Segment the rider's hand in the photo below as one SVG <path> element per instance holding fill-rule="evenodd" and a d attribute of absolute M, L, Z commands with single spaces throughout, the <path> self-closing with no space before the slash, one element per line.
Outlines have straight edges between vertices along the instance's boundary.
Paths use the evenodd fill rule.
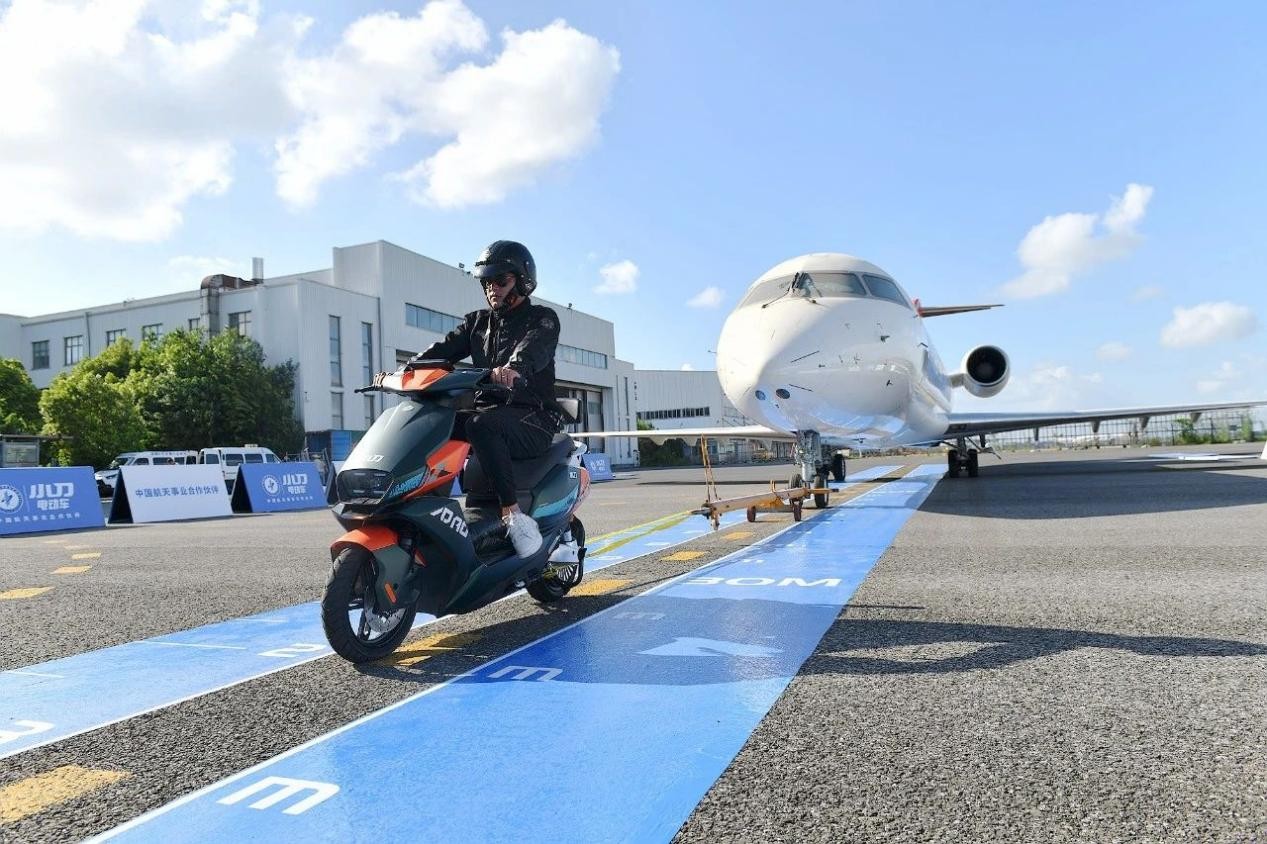
<path fill-rule="evenodd" d="M 513 388 L 515 381 L 521 376 L 514 369 L 508 366 L 501 366 L 490 371 L 490 380 L 494 383 L 507 388 Z"/>
<path fill-rule="evenodd" d="M 378 372 L 374 377 L 373 382 L 373 386 L 381 387 L 386 376 L 387 376 L 391 373 L 383 372 Z"/>

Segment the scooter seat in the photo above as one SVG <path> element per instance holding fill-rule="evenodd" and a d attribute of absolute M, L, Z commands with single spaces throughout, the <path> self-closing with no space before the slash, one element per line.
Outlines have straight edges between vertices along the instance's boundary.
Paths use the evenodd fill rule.
<path fill-rule="evenodd" d="M 520 460 L 512 460 L 517 493 L 530 493 L 545 477 L 553 467 L 565 462 L 573 447 L 573 441 L 567 433 L 562 432 L 555 435 L 545 453 L 539 456 Z M 466 492 L 469 500 L 473 497 L 482 498 L 493 494 L 493 487 L 477 457 L 473 453 L 468 461 L 461 480 L 462 487 Z"/>

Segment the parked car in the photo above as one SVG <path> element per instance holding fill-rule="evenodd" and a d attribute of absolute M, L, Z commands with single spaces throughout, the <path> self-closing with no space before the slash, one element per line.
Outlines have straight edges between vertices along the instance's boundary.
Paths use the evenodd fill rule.
<path fill-rule="evenodd" d="M 238 467 L 245 463 L 277 463 L 281 462 L 277 455 L 270 449 L 253 444 L 238 447 L 214 447 L 201 449 L 197 456 L 197 462 L 201 464 L 220 465 L 226 485 L 230 492 L 238 473 Z"/>
<path fill-rule="evenodd" d="M 123 453 L 117 456 L 106 469 L 96 472 L 94 476 L 97 484 L 100 497 L 108 497 L 113 495 L 121 466 L 146 465 L 189 465 L 198 462 L 198 453 L 193 451 L 142 451 Z"/>

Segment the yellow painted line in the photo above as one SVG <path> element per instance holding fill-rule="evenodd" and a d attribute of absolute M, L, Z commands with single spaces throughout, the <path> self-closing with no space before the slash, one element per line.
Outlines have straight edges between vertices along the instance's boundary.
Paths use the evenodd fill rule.
<path fill-rule="evenodd" d="M 587 556 L 598 556 L 663 529 L 674 526 L 687 519 L 692 514 L 685 512 L 666 519 L 651 523 L 645 530 L 587 552 Z M 626 531 L 617 531 L 621 533 Z"/>
<path fill-rule="evenodd" d="M 661 517 L 634 526 L 623 528 L 595 537 L 588 539 L 590 542 L 602 540 L 615 535 L 648 527 L 661 525 L 661 523 L 691 515 L 691 511 L 682 511 Z"/>
<path fill-rule="evenodd" d="M 699 551 L 680 551 L 662 558 L 661 561 L 686 561 L 695 559 L 706 556 L 707 552 Z"/>
<path fill-rule="evenodd" d="M 21 780 L 0 788 L 0 824 L 12 823 L 56 805 L 91 793 L 130 776 L 127 772 L 83 768 L 76 765 L 66 765 L 38 775 Z"/>
<path fill-rule="evenodd" d="M 82 544 L 66 544 L 64 547 L 69 550 L 83 549 L 90 546 Z"/>
<path fill-rule="evenodd" d="M 477 642 L 482 637 L 478 634 L 466 633 L 438 634 L 422 638 L 400 648 L 382 661 L 387 664 L 403 666 L 410 666 L 436 655 L 459 649 Z"/>
<path fill-rule="evenodd" d="M 11 600 L 24 599 L 34 597 L 52 590 L 53 587 L 35 587 L 33 588 L 21 588 L 0 592 L 0 600 Z"/>
<path fill-rule="evenodd" d="M 42 544 L 65 544 L 67 540 L 61 539 L 52 539 L 48 540 L 44 540 Z"/>
<path fill-rule="evenodd" d="M 617 591 L 634 582 L 630 580 L 614 579 L 597 579 L 584 581 L 579 585 L 569 590 L 568 595 L 573 596 L 594 596 L 606 594 Z"/>
<path fill-rule="evenodd" d="M 741 540 L 749 538 L 755 535 L 755 533 L 750 531 L 736 531 L 724 535 L 723 538 L 729 540 Z"/>
<path fill-rule="evenodd" d="M 55 574 L 80 574 L 86 572 L 92 568 L 91 564 L 81 566 L 65 566 L 57 568 L 52 572 Z"/>
<path fill-rule="evenodd" d="M 76 560 L 97 559 L 101 556 L 101 552 L 84 552 L 80 553 L 72 554 L 71 559 Z"/>

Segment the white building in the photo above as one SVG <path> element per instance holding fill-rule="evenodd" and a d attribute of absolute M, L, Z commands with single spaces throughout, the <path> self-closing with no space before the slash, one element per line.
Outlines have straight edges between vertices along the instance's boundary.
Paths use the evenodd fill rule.
<path fill-rule="evenodd" d="M 754 421 L 740 413 L 725 395 L 715 371 L 675 370 L 635 370 L 636 390 L 633 403 L 637 420 L 649 424 L 659 431 L 680 428 L 711 428 L 755 425 Z M 736 462 L 786 452 L 785 444 L 777 442 L 719 438 L 709 440 L 710 457 L 715 460 Z"/>
<path fill-rule="evenodd" d="M 213 275 L 198 290 L 34 317 L 0 315 L 0 356 L 21 359 L 37 387 L 46 387 L 56 375 L 125 336 L 135 343 L 177 329 L 236 330 L 259 341 L 269 362 L 296 362 L 296 410 L 306 433 L 331 432 L 327 445 L 337 454 L 383 409 L 383 396 L 354 394 L 354 388 L 369 383 L 375 371 L 390 369 L 442 337 L 469 312 L 486 306 L 481 288 L 469 273 L 384 241 L 334 249 L 331 268 L 262 279 L 262 261 L 257 261 L 253 281 Z M 561 332 L 555 372 L 560 395 L 581 398 L 585 409 L 578 431 L 633 426 L 633 365 L 615 358 L 613 324 L 603 319 L 533 297 L 559 314 Z M 614 463 L 633 462 L 633 442 L 590 440 L 591 449 L 608 451 Z M 541 288 L 549 291 L 548 273 Z"/>

